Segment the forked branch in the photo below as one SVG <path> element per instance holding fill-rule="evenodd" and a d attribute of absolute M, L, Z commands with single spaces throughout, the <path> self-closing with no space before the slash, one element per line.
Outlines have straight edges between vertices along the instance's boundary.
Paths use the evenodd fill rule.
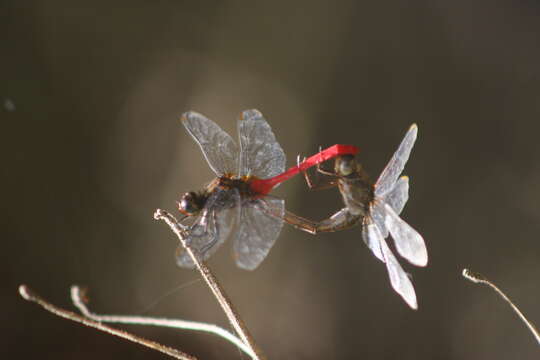
<path fill-rule="evenodd" d="M 225 313 L 228 319 L 240 338 L 250 349 L 253 355 L 253 359 L 261 360 L 266 359 L 262 352 L 255 343 L 253 338 L 223 289 L 217 279 L 203 261 L 201 261 L 197 255 L 186 242 L 187 228 L 178 222 L 174 216 L 163 210 L 157 209 L 154 215 L 155 220 L 164 220 L 178 238 L 180 242 L 194 263 L 196 268 L 199 272 L 212 292 Z"/>
<path fill-rule="evenodd" d="M 31 290 L 25 285 L 20 285 L 19 290 L 20 295 L 26 300 L 37 304 L 53 314 L 128 340 L 158 351 L 177 359 L 188 360 L 196 359 L 195 357 L 181 351 L 138 336 L 122 330 L 116 329 L 102 323 L 104 322 L 143 325 L 148 325 L 207 332 L 220 336 L 235 345 L 253 359 L 258 360 L 265 360 L 264 356 L 255 343 L 252 337 L 216 278 L 208 267 L 204 264 L 187 244 L 185 240 L 186 235 L 186 228 L 167 212 L 158 209 L 154 215 L 155 219 L 165 221 L 176 235 L 195 264 L 198 270 L 216 298 L 240 338 L 235 336 L 226 330 L 215 325 L 211 324 L 174 319 L 113 315 L 100 315 L 90 312 L 85 303 L 79 287 L 71 286 L 71 297 L 74 304 L 84 316 L 82 316 L 54 305 Z"/>
<path fill-rule="evenodd" d="M 225 339 L 238 347 L 248 355 L 253 358 L 254 356 L 250 349 L 237 337 L 232 334 L 228 331 L 214 324 L 176 319 L 160 318 L 137 316 L 115 315 L 102 315 L 91 312 L 88 308 L 84 299 L 84 295 L 78 286 L 71 286 L 71 298 L 73 303 L 85 317 L 99 322 L 128 324 L 133 325 L 146 325 L 162 327 L 167 327 L 184 330 L 188 330 L 211 333 Z"/>
<path fill-rule="evenodd" d="M 37 304 L 53 314 L 82 324 L 86 326 L 94 328 L 112 335 L 120 337 L 158 351 L 177 359 L 186 360 L 196 360 L 195 357 L 183 352 L 150 340 L 145 339 L 122 330 L 116 329 L 109 326 L 88 318 L 58 307 L 52 304 L 38 295 L 27 287 L 26 285 L 19 285 L 19 294 L 26 300 Z"/>

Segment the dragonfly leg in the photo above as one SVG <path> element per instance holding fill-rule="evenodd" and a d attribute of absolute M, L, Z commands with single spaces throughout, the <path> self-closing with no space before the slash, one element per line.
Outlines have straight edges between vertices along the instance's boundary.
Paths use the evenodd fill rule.
<path fill-rule="evenodd" d="M 201 258 L 204 258 L 204 254 L 216 244 L 219 238 L 219 227 L 216 220 L 216 216 L 215 212 L 212 212 L 212 216 L 210 222 L 211 220 L 213 224 L 212 228 L 215 230 L 212 237 L 208 243 L 202 246 L 203 247 L 199 250 Z M 207 230 L 206 230 L 208 233 L 208 226 L 207 224 Z"/>
<path fill-rule="evenodd" d="M 301 171 L 310 190 L 321 190 L 326 189 L 337 186 L 337 179 L 334 173 L 329 172 L 320 168 L 320 163 L 317 163 L 316 168 L 317 166 L 317 172 L 322 173 L 329 176 L 324 183 L 320 181 L 317 177 L 317 183 L 314 182 L 310 176 L 307 169 Z M 305 159 L 305 157 L 302 161 L 299 155 L 297 158 L 297 166 L 301 169 L 301 164 Z"/>
<path fill-rule="evenodd" d="M 316 167 L 317 172 L 318 172 L 324 175 L 336 177 L 337 176 L 335 172 L 331 170 L 327 170 L 323 168 L 322 167 L 321 163 L 318 163 Z"/>
<path fill-rule="evenodd" d="M 303 174 L 309 189 L 314 191 L 315 190 L 322 190 L 330 188 L 337 186 L 337 180 L 335 176 L 330 177 L 325 179 L 326 180 L 322 182 L 318 179 L 316 184 L 309 175 L 307 171 L 306 170 Z"/>
<path fill-rule="evenodd" d="M 330 217 L 321 221 L 316 222 L 299 216 L 287 210 L 284 215 L 284 221 L 289 224 L 298 229 L 315 235 L 316 234 L 324 232 L 333 232 L 343 230 L 351 227 L 357 224 L 361 218 L 359 216 L 351 215 L 347 208 L 343 208 Z"/>
<path fill-rule="evenodd" d="M 335 172 L 331 170 L 327 170 L 322 168 L 322 163 L 318 162 L 316 166 L 316 170 L 320 173 L 328 176 L 332 176 L 335 177 L 336 175 L 336 173 Z M 300 166 L 299 157 L 297 159 L 297 165 Z M 322 147 L 319 147 L 319 153 L 323 152 L 322 151 Z M 304 159 L 305 161 L 305 158 Z"/>

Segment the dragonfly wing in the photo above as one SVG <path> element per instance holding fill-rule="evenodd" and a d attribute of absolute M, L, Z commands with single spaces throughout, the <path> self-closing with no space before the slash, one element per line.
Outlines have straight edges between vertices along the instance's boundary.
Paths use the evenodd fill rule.
<path fill-rule="evenodd" d="M 241 113 L 241 118 L 238 122 L 238 129 L 240 145 L 239 175 L 254 175 L 260 178 L 269 178 L 284 172 L 286 159 L 283 150 L 277 141 L 269 125 L 258 110 L 247 110 Z"/>
<path fill-rule="evenodd" d="M 192 111 L 183 114 L 182 118 L 182 122 L 186 129 L 200 147 L 209 165 L 216 174 L 220 176 L 226 173 L 236 173 L 238 161 L 238 147 L 232 138 L 215 123 L 202 115 Z"/>
<path fill-rule="evenodd" d="M 386 226 L 386 212 L 384 207 L 386 203 L 381 199 L 377 199 L 370 204 L 370 215 L 372 220 L 376 224 L 385 240 L 388 236 L 389 232 Z"/>
<path fill-rule="evenodd" d="M 385 259 L 382 253 L 381 246 L 381 241 L 385 241 L 382 237 L 381 233 L 374 222 L 370 219 L 363 224 L 362 232 L 362 236 L 365 243 L 372 252 L 377 258 L 383 262 L 385 262 Z"/>
<path fill-rule="evenodd" d="M 212 195 L 208 200 L 202 215 L 190 226 L 187 239 L 188 246 L 194 250 L 195 254 L 199 256 L 200 260 L 204 261 L 214 254 L 230 235 L 232 230 L 236 223 L 240 212 L 240 197 L 237 189 L 232 189 L 228 191 L 223 191 Z M 181 244 L 177 252 L 177 262 L 178 266 L 186 268 L 193 268 L 195 264 Z M 230 206 L 224 207 L 225 201 Z"/>
<path fill-rule="evenodd" d="M 237 232 L 233 247 L 237 265 L 242 269 L 253 270 L 258 267 L 265 258 L 274 244 L 280 232 L 283 225 L 284 207 L 284 200 L 273 198 L 254 200 L 242 207 L 238 233 Z"/>
<path fill-rule="evenodd" d="M 424 240 L 420 234 L 408 224 L 400 218 L 392 208 L 392 207 L 387 204 L 385 205 L 386 213 L 386 225 L 390 232 L 400 255 L 406 259 L 412 264 L 418 266 L 426 266 L 428 261 L 427 251 Z"/>
<path fill-rule="evenodd" d="M 188 236 L 186 239 L 188 245 L 195 253 L 195 255 L 199 257 L 199 260 L 203 261 L 207 259 L 218 249 L 222 242 L 217 236 L 215 222 L 215 212 L 208 212 L 208 213 L 200 216 L 195 223 L 190 226 Z M 193 268 L 195 265 L 192 259 L 182 245 L 179 245 L 176 255 L 176 261 L 178 266 L 185 268 Z"/>
<path fill-rule="evenodd" d="M 405 301 L 412 309 L 417 309 L 417 301 L 414 288 L 409 278 L 389 248 L 385 240 L 381 236 L 381 241 L 380 241 L 382 253 L 384 257 L 391 284 L 393 288 Z"/>
<path fill-rule="evenodd" d="M 393 188 L 394 184 L 402 172 L 416 140 L 418 127 L 414 123 L 409 129 L 398 148 L 385 168 L 379 177 L 375 185 L 375 196 L 383 197 L 386 194 Z"/>
<path fill-rule="evenodd" d="M 393 188 L 388 192 L 384 198 L 386 202 L 391 206 L 398 215 L 401 213 L 409 197 L 408 190 L 409 192 L 409 178 L 406 176 L 401 176 L 395 184 Z"/>

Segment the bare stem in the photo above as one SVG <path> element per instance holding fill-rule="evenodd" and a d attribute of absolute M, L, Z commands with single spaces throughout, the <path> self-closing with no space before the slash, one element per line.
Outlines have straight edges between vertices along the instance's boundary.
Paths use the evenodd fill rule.
<path fill-rule="evenodd" d="M 465 268 L 462 273 L 464 277 L 472 282 L 486 285 L 490 287 L 504 299 L 527 326 L 536 339 L 540 345 L 540 335 L 538 331 L 533 324 L 529 321 L 512 301 L 493 283 L 481 274 L 473 272 Z"/>
<path fill-rule="evenodd" d="M 193 262 L 225 313 L 229 321 L 241 339 L 251 350 L 254 356 L 254 359 L 261 360 L 265 359 L 265 357 L 254 341 L 254 340 L 238 313 L 234 308 L 232 303 L 219 283 L 217 279 L 203 261 L 202 262 L 186 242 L 186 227 L 179 223 L 174 216 L 163 210 L 157 209 L 154 215 L 155 220 L 164 220 L 178 238 Z"/>
<path fill-rule="evenodd" d="M 135 316 L 113 315 L 100 315 L 90 312 L 83 299 L 84 297 L 81 293 L 81 289 L 77 286 L 71 286 L 71 298 L 73 303 L 85 317 L 100 322 L 117 323 L 137 325 L 145 325 L 165 327 L 187 330 L 199 331 L 211 333 L 221 337 L 235 345 L 251 357 L 255 357 L 248 346 L 237 337 L 226 330 L 216 325 L 200 322 L 189 321 L 177 319 L 158 318 Z"/>
<path fill-rule="evenodd" d="M 25 285 L 19 285 L 19 294 L 26 300 L 37 304 L 53 314 L 82 324 L 86 326 L 94 328 L 112 335 L 120 337 L 158 351 L 177 359 L 186 360 L 196 360 L 195 357 L 178 350 L 166 346 L 150 340 L 145 339 L 122 330 L 116 329 L 72 312 L 58 307 L 52 304 L 31 290 Z"/>

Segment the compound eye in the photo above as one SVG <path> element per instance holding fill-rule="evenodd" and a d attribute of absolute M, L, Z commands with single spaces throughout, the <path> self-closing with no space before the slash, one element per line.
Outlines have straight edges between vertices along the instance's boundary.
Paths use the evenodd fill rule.
<path fill-rule="evenodd" d="M 196 200 L 196 194 L 192 192 L 188 192 L 183 195 L 179 203 L 178 202 L 179 211 L 184 214 L 187 215 L 192 215 L 196 214 L 199 210 L 199 207 Z"/>
<path fill-rule="evenodd" d="M 353 173 L 355 169 L 354 158 L 350 157 L 346 156 L 348 157 L 342 157 L 338 165 L 338 173 L 343 176 L 347 176 Z"/>

